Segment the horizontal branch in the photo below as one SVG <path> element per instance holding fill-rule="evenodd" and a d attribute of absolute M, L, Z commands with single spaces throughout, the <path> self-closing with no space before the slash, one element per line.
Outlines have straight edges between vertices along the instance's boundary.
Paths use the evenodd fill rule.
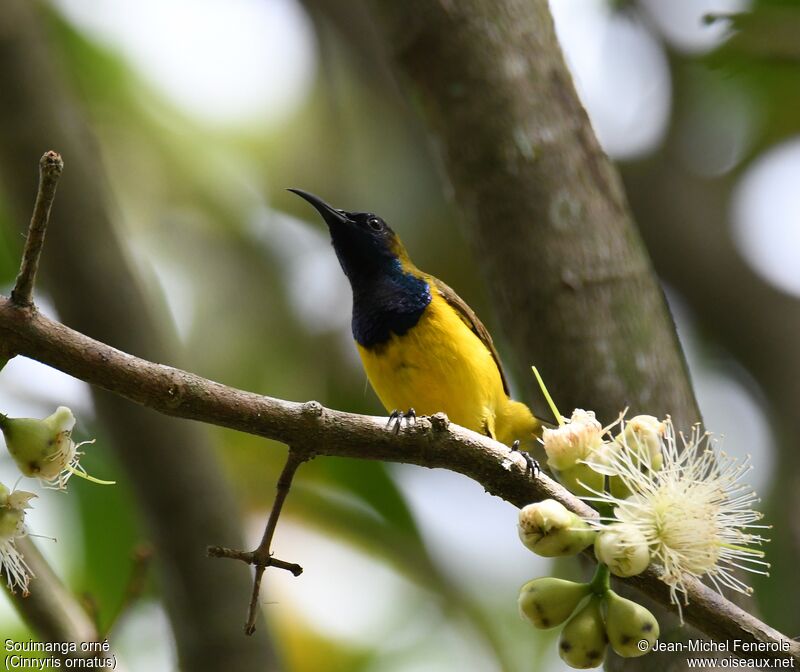
<path fill-rule="evenodd" d="M 182 370 L 140 359 L 94 340 L 40 314 L 34 307 L 18 307 L 6 297 L 0 297 L 0 339 L 13 353 L 32 358 L 75 377 L 167 415 L 209 423 L 307 448 L 315 455 L 357 458 L 409 464 L 458 472 L 480 483 L 486 491 L 519 507 L 546 498 L 554 498 L 581 516 L 597 516 L 595 511 L 545 475 L 531 479 L 523 457 L 490 438 L 449 423 L 443 414 L 421 419 L 399 434 L 386 430 L 386 418 L 352 414 L 325 408 L 315 401 L 300 403 L 263 396 L 229 387 Z M 689 606 L 682 611 L 687 622 L 716 639 L 766 645 L 785 650 L 800 663 L 800 645 L 761 622 L 699 582 L 686 577 Z M 668 607 L 668 591 L 653 568 L 628 582 Z M 742 657 L 786 657 L 780 650 L 753 652 Z"/>

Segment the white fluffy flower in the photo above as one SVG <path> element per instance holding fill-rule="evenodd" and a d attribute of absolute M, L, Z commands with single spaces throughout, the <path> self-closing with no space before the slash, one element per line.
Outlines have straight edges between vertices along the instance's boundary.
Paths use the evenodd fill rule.
<path fill-rule="evenodd" d="M 683 592 L 686 604 L 685 576 L 707 577 L 721 594 L 723 586 L 748 594 L 753 590 L 735 575 L 736 568 L 766 575 L 769 565 L 762 560 L 764 552 L 753 548 L 766 540 L 754 530 L 768 528 L 757 523 L 763 516 L 751 507 L 759 501 L 754 491 L 740 481 L 750 469 L 749 458 L 742 463 L 715 449 L 712 437 L 695 426 L 688 439 L 681 435 L 682 451 L 678 445 L 672 424 L 668 417 L 661 439 L 660 454 L 663 465 L 657 470 L 650 460 L 655 453 L 641 443 L 613 453 L 604 465 L 587 464 L 602 473 L 619 476 L 632 495 L 623 499 L 606 492 L 595 491 L 595 496 L 586 498 L 614 507 L 613 516 L 604 518 L 600 524 L 608 526 L 620 523 L 638 530 L 647 541 L 652 559 L 661 566 L 661 579 L 669 585 L 672 601 L 680 607 L 677 593 Z"/>
<path fill-rule="evenodd" d="M 5 574 L 8 585 L 13 593 L 18 587 L 27 596 L 29 580 L 32 576 L 32 572 L 16 547 L 15 540 L 27 534 L 25 523 L 25 509 L 30 508 L 29 500 L 37 496 L 33 493 L 22 491 L 9 492 L 4 485 L 0 483 L 0 571 Z"/>

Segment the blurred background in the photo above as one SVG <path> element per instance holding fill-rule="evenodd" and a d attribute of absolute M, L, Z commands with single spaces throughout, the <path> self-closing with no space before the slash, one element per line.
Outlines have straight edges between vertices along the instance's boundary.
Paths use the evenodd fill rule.
<path fill-rule="evenodd" d="M 39 52 L 64 89 L 53 103 L 60 118 L 81 119 L 88 159 L 45 144 L 1 167 L 35 188 L 37 159 L 46 148 L 63 151 L 66 167 L 54 208 L 84 198 L 69 176 L 81 160 L 102 176 L 103 199 L 131 274 L 120 282 L 137 285 L 165 334 L 146 334 L 172 344 L 163 359 L 229 385 L 292 400 L 314 399 L 340 410 L 384 414 L 368 385 L 349 334 L 350 293 L 320 220 L 285 187 L 306 188 L 344 209 L 377 211 L 401 234 L 416 263 L 457 289 L 503 343 L 421 123 L 385 64 L 376 31 L 359 3 L 289 0 L 53 0 L 27 4 L 26 21 L 0 16 L 2 38 Z M 621 169 L 636 218 L 667 292 L 708 429 L 721 436 L 726 452 L 753 456 L 752 482 L 775 529 L 768 550 L 774 576 L 754 583 L 762 618 L 791 637 L 800 634 L 800 610 L 791 598 L 800 552 L 800 468 L 800 346 L 800 5 L 794 0 L 550 0 L 557 31 L 584 104 L 604 148 Z M 562 670 L 550 633 L 534 632 L 516 614 L 516 593 L 523 582 L 554 569 L 517 542 L 515 507 L 485 494 L 479 485 L 450 472 L 325 458 L 301 467 L 275 539 L 278 556 L 304 565 L 303 577 L 268 571 L 261 596 L 275 655 L 291 670 Z M 139 499 L 146 486 L 130 483 L 112 431 L 84 383 L 19 357 L 0 374 L 0 411 L 12 416 L 45 416 L 61 403 L 71 406 L 79 420 L 76 439 L 97 438 L 83 461 L 90 473 L 119 481 L 113 489 L 73 480 L 67 495 L 42 491 L 29 518 L 40 547 L 69 587 L 108 625 L 125 598 L 137 548 L 150 542 L 153 514 L 142 514 Z M 203 427 L 224 487 L 234 493 L 233 515 L 222 525 L 243 525 L 248 546 L 259 539 L 286 449 L 241 433 Z M 146 588 L 114 621 L 110 641 L 128 670 L 176 670 L 178 653 L 163 599 L 164 576 L 150 571 Z M 59 294 L 70 293 L 97 318 L 132 309 L 125 296 L 111 301 L 93 293 L 107 276 L 78 280 L 108 243 L 73 228 L 68 268 L 38 288 L 42 310 L 73 324 Z M 0 284 L 7 295 L 16 273 L 25 222 L 11 180 L 0 184 Z M 21 641 L 33 636 L 4 596 L 0 601 L 0 633 Z M 45 265 L 68 253 L 54 235 L 45 248 Z M 0 481 L 12 485 L 16 473 L 6 453 L 0 455 Z M 5 87 L 0 112 L 13 116 L 23 106 Z M 230 595 L 234 618 L 244 617 L 248 594 Z M 138 479 L 169 479 L 158 465 Z M 579 567 L 562 561 L 560 575 L 578 577 Z"/>

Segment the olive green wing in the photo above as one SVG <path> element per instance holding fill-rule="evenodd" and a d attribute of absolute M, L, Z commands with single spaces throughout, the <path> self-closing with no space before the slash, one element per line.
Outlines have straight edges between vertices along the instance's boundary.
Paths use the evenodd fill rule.
<path fill-rule="evenodd" d="M 486 328 L 474 312 L 464 300 L 460 298 L 454 290 L 441 280 L 432 276 L 427 276 L 448 304 L 455 309 L 464 323 L 475 333 L 490 352 L 495 362 L 500 375 L 505 393 L 510 396 L 509 385 L 491 336 Z"/>

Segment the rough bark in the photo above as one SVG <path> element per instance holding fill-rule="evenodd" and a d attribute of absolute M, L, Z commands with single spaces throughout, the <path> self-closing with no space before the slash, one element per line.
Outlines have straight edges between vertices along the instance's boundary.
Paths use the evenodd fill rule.
<path fill-rule="evenodd" d="M 385 27 L 385 41 L 421 106 L 473 243 L 476 256 L 489 281 L 492 298 L 520 364 L 537 364 L 562 410 L 589 406 L 605 420 L 611 420 L 624 408 L 656 415 L 671 414 L 680 427 L 700 418 L 674 327 L 646 252 L 633 223 L 617 172 L 601 149 L 578 98 L 558 45 L 546 0 L 467 0 L 455 2 L 420 0 L 398 3 L 374 0 L 373 4 Z"/>
<path fill-rule="evenodd" d="M 525 366 L 536 363 L 561 409 L 592 408 L 605 423 L 613 420 L 621 410 L 672 417 L 680 429 L 701 419 L 683 354 L 661 289 L 631 215 L 617 170 L 604 154 L 580 102 L 556 37 L 547 0 L 467 0 L 461 1 L 417 0 L 401 3 L 370 0 L 384 27 L 384 43 L 420 106 L 472 243 L 476 261 L 485 275 L 498 314 L 530 392 L 532 381 Z M 684 660 L 665 661 L 664 665 L 684 665 Z M 626 668 L 636 668 L 636 661 L 626 661 Z"/>

